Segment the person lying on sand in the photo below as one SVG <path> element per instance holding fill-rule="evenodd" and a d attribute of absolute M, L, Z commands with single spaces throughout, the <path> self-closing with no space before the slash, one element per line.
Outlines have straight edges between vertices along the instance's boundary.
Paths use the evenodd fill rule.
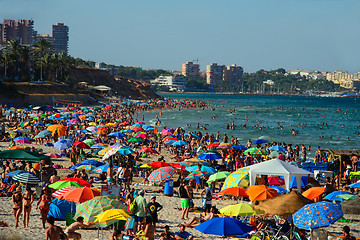
<path fill-rule="evenodd" d="M 183 223 L 186 227 L 190 227 L 192 228 L 198 226 L 199 224 L 211 219 L 218 217 L 215 213 L 217 210 L 215 206 L 212 206 L 210 209 L 210 213 L 208 213 L 204 218 L 201 214 L 200 217 L 193 217 L 188 220 L 188 221 Z"/>

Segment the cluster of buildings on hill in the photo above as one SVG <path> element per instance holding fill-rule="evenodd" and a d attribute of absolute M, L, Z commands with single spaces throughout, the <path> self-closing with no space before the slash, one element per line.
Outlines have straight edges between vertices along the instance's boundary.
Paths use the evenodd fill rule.
<path fill-rule="evenodd" d="M 31 45 L 37 43 L 40 39 L 44 39 L 48 41 L 51 45 L 54 53 L 68 52 L 69 32 L 69 27 L 61 23 L 57 23 L 56 25 L 52 25 L 52 37 L 48 34 L 44 34 L 40 35 L 34 28 L 34 19 L 27 20 L 21 19 L 17 21 L 13 20 L 6 19 L 0 25 L 0 45 L 5 45 L 9 41 L 14 40 L 19 41 L 23 45 Z"/>
<path fill-rule="evenodd" d="M 305 77 L 304 76 L 309 79 L 318 80 L 326 80 L 334 82 L 335 84 L 339 84 L 342 87 L 348 89 L 360 89 L 360 72 L 354 73 L 350 73 L 346 71 L 335 71 L 331 72 L 323 71 L 316 71 L 300 70 L 296 69 L 298 70 L 289 70 L 288 69 L 287 74 L 298 74 L 302 77 Z"/>

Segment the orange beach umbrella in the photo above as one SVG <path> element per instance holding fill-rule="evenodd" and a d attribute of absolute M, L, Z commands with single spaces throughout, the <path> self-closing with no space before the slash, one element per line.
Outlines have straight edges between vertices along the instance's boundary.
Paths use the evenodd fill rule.
<path fill-rule="evenodd" d="M 318 197 L 323 193 L 324 193 L 325 189 L 325 187 L 313 187 L 303 192 L 302 195 L 307 198 L 311 200 L 313 200 Z"/>
<path fill-rule="evenodd" d="M 263 200 L 273 198 L 279 196 L 278 192 L 274 189 L 268 187 L 264 185 L 253 185 L 249 187 L 249 189 L 245 192 L 249 195 L 249 199 L 253 202 L 256 200 Z"/>
<path fill-rule="evenodd" d="M 62 200 L 66 200 L 70 201 L 77 202 L 81 203 L 92 199 L 93 198 L 97 196 L 100 196 L 100 192 L 98 190 L 86 187 L 80 187 L 78 188 L 77 188 L 70 190 L 58 197 L 58 199 Z"/>
<path fill-rule="evenodd" d="M 221 191 L 216 195 L 230 195 L 238 197 L 248 197 L 248 194 L 246 192 L 247 190 L 243 188 L 236 187 L 233 187 L 225 189 Z"/>
<path fill-rule="evenodd" d="M 65 126 L 58 124 L 54 124 L 56 125 L 50 125 L 47 129 L 47 130 L 52 132 L 52 134 L 53 136 L 56 132 L 58 137 L 65 135 L 66 128 L 65 127 Z"/>

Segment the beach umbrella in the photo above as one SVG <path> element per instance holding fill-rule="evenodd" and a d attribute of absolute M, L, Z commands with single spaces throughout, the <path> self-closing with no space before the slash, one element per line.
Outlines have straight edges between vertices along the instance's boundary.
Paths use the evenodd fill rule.
<path fill-rule="evenodd" d="M 43 138 L 52 134 L 52 132 L 48 130 L 44 130 L 40 132 L 34 137 L 37 138 Z"/>
<path fill-rule="evenodd" d="M 91 171 L 95 172 L 93 173 L 101 173 L 106 172 L 109 167 L 109 165 L 107 164 L 103 165 L 100 165 L 102 166 L 97 167 Z M 120 167 L 114 165 L 113 166 L 114 170 L 116 170 Z"/>
<path fill-rule="evenodd" d="M 340 198 L 347 201 L 347 200 L 351 200 L 359 198 L 357 195 L 349 194 L 340 194 L 342 195 L 338 195 L 335 197 Z"/>
<path fill-rule="evenodd" d="M 152 168 L 147 164 L 143 164 L 138 167 L 142 168 Z"/>
<path fill-rule="evenodd" d="M 65 126 L 58 124 L 54 124 L 56 125 L 52 125 L 48 126 L 46 130 L 51 131 L 53 136 L 54 135 L 55 135 L 56 132 L 58 137 L 65 135 L 66 131 L 66 130 Z"/>
<path fill-rule="evenodd" d="M 285 183 L 284 179 L 278 176 L 271 176 L 269 177 L 268 178 L 268 182 L 269 186 L 280 186 L 285 185 Z"/>
<path fill-rule="evenodd" d="M 324 193 L 325 189 L 325 187 L 313 187 L 303 192 L 302 195 L 307 198 L 311 200 L 313 200 L 318 197 L 322 194 Z"/>
<path fill-rule="evenodd" d="M 118 153 L 118 150 L 122 149 L 121 148 L 121 146 L 117 146 L 119 147 L 110 148 L 108 149 L 104 155 L 103 154 L 102 160 L 105 160 L 111 156 L 112 156 Z"/>
<path fill-rule="evenodd" d="M 137 134 L 133 137 L 145 139 L 149 139 L 151 137 L 149 135 L 142 133 L 138 133 L 140 134 Z"/>
<path fill-rule="evenodd" d="M 129 148 L 122 148 L 118 150 L 119 154 L 122 155 L 129 155 L 135 152 L 131 149 Z"/>
<path fill-rule="evenodd" d="M 141 127 L 138 127 L 134 126 L 136 127 L 131 127 L 129 128 L 135 132 L 141 132 L 145 130 Z"/>
<path fill-rule="evenodd" d="M 206 146 L 208 148 L 216 148 L 220 145 L 216 143 L 212 143 Z"/>
<path fill-rule="evenodd" d="M 227 188 L 234 187 L 247 187 L 249 183 L 248 179 L 246 179 L 248 175 L 248 168 L 241 168 L 236 171 L 230 174 L 225 180 L 222 189 L 223 190 Z"/>
<path fill-rule="evenodd" d="M 79 188 L 72 189 L 66 192 L 57 198 L 61 199 L 65 199 L 66 200 L 75 202 L 82 203 L 91 199 L 97 196 L 100 196 L 100 192 L 98 190 L 87 187 L 77 187 Z"/>
<path fill-rule="evenodd" d="M 93 145 L 92 144 L 91 148 L 104 148 L 110 146 L 107 144 L 102 143 L 98 143 Z"/>
<path fill-rule="evenodd" d="M 111 133 L 107 136 L 111 137 L 122 138 L 127 136 L 123 133 L 119 132 L 114 132 L 112 133 Z"/>
<path fill-rule="evenodd" d="M 253 185 L 249 187 L 249 189 L 245 192 L 249 195 L 249 199 L 253 202 L 256 200 L 263 200 L 276 197 L 279 196 L 278 192 L 274 189 L 268 187 L 264 185 Z"/>
<path fill-rule="evenodd" d="M 177 169 L 182 170 L 184 171 L 185 169 L 185 165 L 182 165 L 178 163 L 169 163 L 169 165 Z"/>
<path fill-rule="evenodd" d="M 349 187 L 358 188 L 360 188 L 360 182 L 355 182 L 357 183 L 350 184 Z"/>
<path fill-rule="evenodd" d="M 54 143 L 54 147 L 57 149 L 61 150 L 70 148 L 72 143 L 72 140 L 68 139 L 64 139 L 60 140 Z"/>
<path fill-rule="evenodd" d="M 92 165 L 96 167 L 103 165 L 105 164 L 96 160 L 90 159 L 88 159 L 83 161 L 79 163 L 78 163 L 73 166 L 69 168 L 69 170 L 74 171 L 76 171 L 79 166 L 84 165 Z"/>
<path fill-rule="evenodd" d="M 75 188 L 78 188 L 74 186 L 69 186 L 71 187 L 65 187 L 58 190 L 53 193 L 52 196 L 57 198 L 58 197 L 65 193 L 66 192 Z"/>
<path fill-rule="evenodd" d="M 60 154 L 56 153 L 46 153 L 45 155 L 50 157 L 53 158 L 60 158 L 61 157 Z"/>
<path fill-rule="evenodd" d="M 23 183 L 30 184 L 37 184 L 41 182 L 41 181 L 34 173 L 28 172 L 22 172 L 20 173 L 19 173 L 13 177 L 13 180 Z"/>
<path fill-rule="evenodd" d="M 6 176 L 13 177 L 21 173 L 25 173 L 29 171 L 20 170 L 16 170 L 11 172 L 10 172 L 6 174 Z"/>
<path fill-rule="evenodd" d="M 72 144 L 72 145 L 79 148 L 90 149 L 90 147 L 83 142 L 75 142 L 73 143 Z"/>
<path fill-rule="evenodd" d="M 229 205 L 227 206 L 221 209 L 220 208 L 220 213 L 227 216 L 251 216 L 255 215 L 256 212 L 255 211 L 250 204 L 246 203 L 239 203 L 241 204 Z"/>
<path fill-rule="evenodd" d="M 262 139 L 258 139 L 256 140 L 253 142 L 252 141 L 252 145 L 266 143 L 269 141 Z"/>
<path fill-rule="evenodd" d="M 221 191 L 217 194 L 218 196 L 227 195 L 231 195 L 237 197 L 248 197 L 248 194 L 246 192 L 247 190 L 243 188 L 235 187 L 229 187 L 231 188 L 227 188 Z"/>
<path fill-rule="evenodd" d="M 346 191 L 335 191 L 325 196 L 324 199 L 326 199 L 332 201 L 342 201 L 345 199 L 337 197 L 337 195 L 347 194 L 351 195 L 355 195 L 351 193 Z"/>
<path fill-rule="evenodd" d="M 341 205 L 329 202 L 322 201 L 320 202 L 309 204 L 305 206 L 295 213 L 293 215 L 293 220 L 295 225 L 299 228 L 306 229 L 306 230 L 315 229 L 323 227 L 327 227 L 334 223 L 343 216 Z"/>
<path fill-rule="evenodd" d="M 82 142 L 84 143 L 88 146 L 90 147 L 95 144 L 95 140 L 93 139 L 86 139 Z"/>
<path fill-rule="evenodd" d="M 147 153 L 156 154 L 160 154 L 158 152 L 151 148 L 141 148 L 143 149 L 139 149 L 139 151 Z"/>
<path fill-rule="evenodd" d="M 153 183 L 158 182 L 162 182 L 168 179 L 173 178 L 171 177 L 175 174 L 175 170 L 173 167 L 167 166 L 169 167 L 162 167 L 156 170 L 155 170 L 149 175 L 148 180 Z"/>
<path fill-rule="evenodd" d="M 144 140 L 145 139 L 134 137 L 132 139 L 131 137 L 128 141 L 127 139 L 127 142 L 143 142 Z"/>
<path fill-rule="evenodd" d="M 107 222 L 111 220 L 127 220 L 130 216 L 125 210 L 121 209 L 110 209 L 98 215 L 97 216 L 94 222 L 100 222 L 98 223 Z"/>
<path fill-rule="evenodd" d="M 289 193 L 289 191 L 281 187 L 277 186 L 270 186 L 270 188 L 275 189 L 279 194 L 288 193 Z"/>
<path fill-rule="evenodd" d="M 252 231 L 252 227 L 249 226 L 236 219 L 232 218 L 224 217 L 217 217 L 204 222 L 199 225 L 195 227 L 195 229 L 202 233 L 222 236 L 226 236 L 241 235 L 248 232 Z"/>
<path fill-rule="evenodd" d="M 128 122 L 122 122 L 118 125 L 121 126 L 126 126 L 131 124 Z"/>
<path fill-rule="evenodd" d="M 274 151 L 283 152 L 287 152 L 287 149 L 281 146 L 275 145 L 277 146 L 272 146 L 268 148 L 269 150 Z"/>
<path fill-rule="evenodd" d="M 281 153 L 277 151 L 273 151 L 267 156 L 272 159 L 273 158 L 278 158 L 278 157 L 280 154 Z"/>
<path fill-rule="evenodd" d="M 215 181 L 227 178 L 230 174 L 229 172 L 218 172 L 213 174 L 209 177 L 209 178 L 208 182 L 215 182 Z"/>
<path fill-rule="evenodd" d="M 65 178 L 58 181 L 70 181 L 75 182 L 81 185 L 82 186 L 86 187 L 90 187 L 92 185 L 87 181 L 86 180 L 79 178 L 72 177 L 68 178 Z"/>
<path fill-rule="evenodd" d="M 208 174 L 208 171 L 195 171 L 197 172 L 193 172 L 188 175 L 185 179 L 185 180 L 196 179 L 194 178 L 199 178 Z"/>
<path fill-rule="evenodd" d="M 153 168 L 157 168 L 166 167 L 170 166 L 170 164 L 165 162 L 159 161 L 155 161 L 157 162 L 148 163 L 147 165 Z"/>
<path fill-rule="evenodd" d="M 204 153 L 200 155 L 196 158 L 204 160 L 211 160 L 220 159 L 224 158 L 220 155 L 215 153 Z"/>
<path fill-rule="evenodd" d="M 250 148 L 244 151 L 245 154 L 250 153 L 252 155 L 262 155 L 263 153 L 261 149 L 257 148 Z"/>
<path fill-rule="evenodd" d="M 163 128 L 162 133 L 163 136 L 172 135 L 173 134 L 175 130 L 171 128 L 166 128 L 168 129 L 164 129 Z"/>
<path fill-rule="evenodd" d="M 0 152 L 0 159 L 19 160 L 32 161 L 36 161 L 38 162 L 42 160 L 50 160 L 50 157 L 45 155 L 34 152 L 31 152 L 20 149 L 16 149 L 14 150 L 5 150 Z"/>
<path fill-rule="evenodd" d="M 133 133 L 134 131 L 130 129 L 124 129 L 119 132 L 126 133 Z"/>
<path fill-rule="evenodd" d="M 25 150 L 25 149 L 19 146 L 13 146 L 8 148 L 9 150 L 13 150 L 18 149 Z"/>
<path fill-rule="evenodd" d="M 230 148 L 240 150 L 247 150 L 247 147 L 246 147 L 242 145 L 234 145 Z"/>
<path fill-rule="evenodd" d="M 228 149 L 232 147 L 232 144 L 228 143 L 221 143 L 218 147 L 218 148 L 223 149 Z"/>
<path fill-rule="evenodd" d="M 66 220 L 66 216 L 68 212 L 72 212 L 72 209 L 75 209 L 75 203 L 70 201 L 64 200 L 60 200 L 56 198 L 51 201 L 51 203 L 49 209 L 48 217 L 51 216 L 55 218 L 56 220 L 60 220 L 64 221 Z"/>
<path fill-rule="evenodd" d="M 179 140 L 174 142 L 170 145 L 183 146 L 187 145 L 189 144 L 185 141 Z"/>
<path fill-rule="evenodd" d="M 154 127 L 146 125 L 143 125 L 142 128 L 147 131 L 151 131 L 154 130 Z"/>
<path fill-rule="evenodd" d="M 118 198 L 118 197 L 110 195 L 106 195 L 108 196 L 101 196 L 95 197 L 92 199 L 88 201 L 82 203 L 76 206 L 76 211 L 75 218 L 80 217 L 80 216 L 84 218 L 84 224 L 93 223 L 98 215 L 110 209 L 121 209 L 125 210 L 127 206 L 127 205 L 123 204 Z M 102 223 L 96 224 L 96 226 L 105 227 L 113 223 L 115 221 L 110 220 Z"/>
<path fill-rule="evenodd" d="M 14 140 L 14 142 L 26 144 L 31 144 L 31 141 L 30 141 L 26 139 L 16 139 L 18 140 Z"/>
<path fill-rule="evenodd" d="M 95 132 L 99 129 L 95 126 L 89 126 L 91 127 L 87 127 L 86 130 L 88 130 L 90 132 Z M 89 123 L 89 125 L 90 125 L 90 124 Z"/>
<path fill-rule="evenodd" d="M 71 181 L 58 181 L 56 182 L 49 185 L 47 185 L 51 188 L 58 190 L 63 188 L 72 186 L 77 187 L 84 187 L 78 183 Z"/>
<path fill-rule="evenodd" d="M 202 165 L 196 165 L 198 166 L 194 165 L 196 166 L 187 166 L 186 165 L 185 170 L 191 173 L 197 171 L 207 171 L 209 175 L 214 174 L 217 172 L 214 168 L 208 166 Z"/>
<path fill-rule="evenodd" d="M 187 159 L 179 163 L 179 164 L 184 165 L 192 166 L 195 165 L 210 165 L 210 163 L 206 162 L 206 161 L 194 158 L 190 158 L 192 159 Z"/>
<path fill-rule="evenodd" d="M 20 140 L 26 140 L 31 141 L 32 139 L 28 137 L 18 137 L 13 139 L 15 140 L 13 141 Z"/>
<path fill-rule="evenodd" d="M 78 170 L 82 170 L 91 171 L 96 168 L 95 166 L 91 165 L 81 165 L 76 168 Z"/>

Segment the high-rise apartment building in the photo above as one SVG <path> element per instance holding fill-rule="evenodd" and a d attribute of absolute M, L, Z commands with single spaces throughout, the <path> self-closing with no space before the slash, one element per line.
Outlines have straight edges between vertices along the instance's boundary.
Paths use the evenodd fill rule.
<path fill-rule="evenodd" d="M 187 62 L 184 64 L 182 64 L 182 75 L 183 75 L 188 78 L 197 79 L 201 78 L 200 77 L 200 66 L 199 64 L 195 64 L 192 62 Z"/>
<path fill-rule="evenodd" d="M 219 65 L 216 63 L 212 63 L 209 65 L 207 65 L 206 70 L 206 78 L 207 84 L 214 85 L 219 85 L 222 83 L 223 79 L 224 71 L 226 68 L 226 66 L 224 65 Z"/>
<path fill-rule="evenodd" d="M 68 47 L 69 35 L 68 37 L 69 31 L 69 27 L 65 25 L 63 24 L 65 23 L 57 23 L 57 24 L 52 26 L 52 47 L 54 52 L 57 53 L 65 52 L 66 54 L 68 51 Z"/>
<path fill-rule="evenodd" d="M 243 76 L 243 68 L 239 66 L 233 65 L 229 66 L 228 65 L 224 71 L 224 75 L 223 79 L 225 84 L 234 86 L 235 85 L 239 85 Z"/>
<path fill-rule="evenodd" d="M 21 19 L 17 21 L 13 20 L 9 20 L 7 19 L 1 24 L 0 25 L 0 44 L 4 44 L 8 42 L 8 41 L 15 40 L 20 42 L 20 44 L 26 45 L 30 45 L 34 43 L 35 41 L 35 32 L 33 26 L 34 26 L 34 22 L 32 19 L 28 20 Z"/>

